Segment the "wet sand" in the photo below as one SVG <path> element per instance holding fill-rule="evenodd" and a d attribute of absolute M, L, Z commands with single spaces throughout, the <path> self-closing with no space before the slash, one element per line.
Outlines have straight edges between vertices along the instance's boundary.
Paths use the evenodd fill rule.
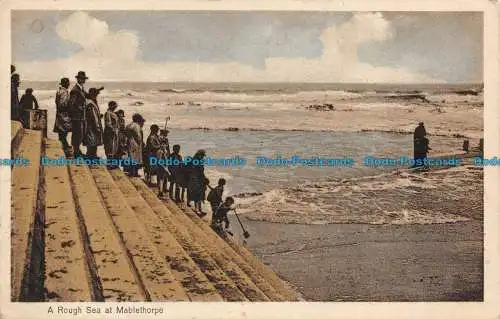
<path fill-rule="evenodd" d="M 304 296 L 306 300 L 317 301 L 481 301 L 483 297 L 483 222 L 479 220 L 449 224 L 417 225 L 381 225 L 347 224 L 309 225 L 270 223 L 261 221 L 251 221 L 242 216 L 242 221 L 251 235 L 247 245 L 263 262 L 296 287 Z M 237 238 L 241 239 L 240 227 L 232 215 L 232 228 Z"/>

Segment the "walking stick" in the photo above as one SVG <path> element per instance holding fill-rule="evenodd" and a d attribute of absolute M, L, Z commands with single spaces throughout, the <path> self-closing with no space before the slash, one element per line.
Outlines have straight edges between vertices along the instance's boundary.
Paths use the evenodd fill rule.
<path fill-rule="evenodd" d="M 167 128 L 167 124 L 169 119 L 170 121 L 170 116 L 166 117 L 166 119 L 164 129 L 165 131 Z"/>
<path fill-rule="evenodd" d="M 245 238 L 246 239 L 250 237 L 250 235 L 248 231 L 246 231 L 237 214 L 235 209 L 233 209 L 236 217 L 237 217 L 237 219 L 243 231 L 243 235 Z"/>

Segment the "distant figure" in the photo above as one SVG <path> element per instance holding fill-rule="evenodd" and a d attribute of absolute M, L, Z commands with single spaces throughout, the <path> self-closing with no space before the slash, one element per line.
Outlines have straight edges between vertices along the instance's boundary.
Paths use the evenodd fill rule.
<path fill-rule="evenodd" d="M 27 88 L 20 100 L 20 106 L 22 113 L 23 114 L 24 114 L 24 110 L 30 110 L 37 109 L 40 107 L 36 98 L 33 94 L 33 89 L 31 88 Z"/>
<path fill-rule="evenodd" d="M 174 160 L 178 161 L 178 164 L 174 164 L 167 166 L 170 173 L 169 197 L 173 200 L 178 203 L 182 202 L 184 199 L 184 195 L 187 184 L 184 172 L 183 173 L 182 157 L 180 154 L 180 145 L 177 144 L 173 146 L 173 153 L 171 153 L 169 157 L 174 161 Z M 175 188 L 175 199 L 174 196 L 174 186 Z M 182 188 L 182 193 L 179 192 Z"/>
<path fill-rule="evenodd" d="M 218 206 L 222 203 L 222 198 L 226 181 L 223 177 L 218 180 L 218 184 L 217 186 L 213 188 L 208 184 L 207 186 L 210 188 L 210 192 L 208 194 L 207 199 L 210 203 L 212 211 L 213 216 L 214 215 Z"/>
<path fill-rule="evenodd" d="M 62 78 L 55 98 L 56 110 L 56 114 L 53 132 L 58 133 L 59 139 L 62 144 L 64 150 L 66 154 L 69 152 L 70 146 L 67 140 L 67 133 L 72 131 L 71 122 L 71 118 L 69 115 L 69 89 L 70 82 L 68 78 Z"/>
<path fill-rule="evenodd" d="M 87 152 L 86 154 L 87 158 L 93 159 L 97 158 L 97 150 L 98 146 L 103 145 L 103 129 L 101 119 L 101 114 L 97 102 L 97 97 L 100 90 L 95 88 L 91 88 L 88 93 L 88 97 L 85 112 L 85 129 L 83 139 L 83 145 L 87 147 Z"/>
<path fill-rule="evenodd" d="M 108 159 L 118 159 L 119 145 L 120 121 L 118 115 L 114 112 L 119 105 L 114 101 L 110 101 L 108 104 L 108 109 L 104 115 L 104 127 L 103 140 L 106 157 Z M 118 167 L 114 165 L 110 165 L 108 168 L 113 169 Z"/>
<path fill-rule="evenodd" d="M 215 212 L 212 217 L 211 228 L 216 232 L 222 237 L 226 237 L 226 232 L 223 230 L 229 228 L 230 223 L 227 215 L 229 211 L 235 209 L 231 207 L 234 203 L 234 199 L 231 197 L 227 197 L 224 202 L 217 207 Z M 222 223 L 225 224 L 223 229 Z"/>
<path fill-rule="evenodd" d="M 11 120 L 13 120 L 17 121 L 21 120 L 19 95 L 18 90 L 20 83 L 20 75 L 15 73 L 11 75 Z M 11 70 L 12 72 L 12 67 Z"/>
<path fill-rule="evenodd" d="M 424 166 L 424 163 L 427 157 L 429 150 L 433 150 L 429 147 L 429 140 L 425 137 L 418 139 L 417 146 L 417 151 L 415 155 L 415 163 L 413 167 L 417 167 Z"/>
<path fill-rule="evenodd" d="M 131 159 L 135 160 L 137 164 L 131 166 L 129 172 L 129 176 L 135 177 L 139 177 L 138 171 L 143 163 L 142 159 L 143 155 L 142 153 L 143 147 L 143 133 L 142 128 L 145 122 L 145 120 L 141 115 L 136 113 L 132 117 L 132 122 L 127 125 L 126 128 L 128 154 Z"/>
<path fill-rule="evenodd" d="M 77 80 L 77 82 L 71 90 L 70 93 L 69 107 L 70 115 L 72 123 L 72 133 L 71 142 L 73 149 L 73 153 L 75 158 L 83 155 L 80 148 L 84 134 L 85 118 L 85 110 L 87 103 L 87 94 L 83 86 L 88 78 L 84 71 L 79 71 L 75 77 Z"/>
<path fill-rule="evenodd" d="M 144 171 L 146 180 L 149 184 L 151 181 L 151 177 L 157 174 L 157 165 L 153 166 L 149 165 L 150 159 L 151 157 L 159 159 L 158 154 L 161 147 L 160 140 L 158 135 L 159 129 L 158 125 L 154 124 L 150 126 L 150 133 L 146 141 L 146 146 L 144 150 L 145 155 L 143 160 L 144 164 Z M 158 177 L 157 182 L 158 184 Z"/>
<path fill-rule="evenodd" d="M 205 185 L 204 165 L 200 162 L 205 158 L 206 154 L 204 150 L 198 150 L 193 157 L 192 161 L 188 165 L 189 182 L 188 183 L 188 203 L 192 201 L 194 202 L 194 210 L 202 216 L 207 215 L 202 210 L 201 204 L 204 197 Z"/>
<path fill-rule="evenodd" d="M 423 152 L 419 149 L 419 145 L 422 145 L 420 139 L 425 137 L 427 134 L 426 135 L 426 130 L 423 122 L 420 122 L 418 126 L 415 128 L 413 137 L 414 143 L 414 158 L 418 157 L 417 156 L 417 154 L 421 154 Z"/>
<path fill-rule="evenodd" d="M 414 133 L 414 139 L 421 138 L 425 137 L 427 134 L 426 135 L 426 130 L 423 122 L 419 122 L 419 125 L 415 128 Z"/>

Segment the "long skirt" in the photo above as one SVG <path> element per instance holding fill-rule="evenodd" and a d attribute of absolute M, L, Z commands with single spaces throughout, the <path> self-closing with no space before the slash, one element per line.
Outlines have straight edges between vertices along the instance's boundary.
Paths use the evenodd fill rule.
<path fill-rule="evenodd" d="M 204 180 L 193 174 L 194 175 L 190 177 L 188 185 L 188 189 L 189 199 L 195 202 L 199 202 L 203 200 L 205 191 Z"/>
<path fill-rule="evenodd" d="M 143 162 L 142 145 L 138 144 L 135 139 L 129 137 L 128 142 L 128 154 L 130 158 L 135 160 L 139 166 L 143 164 Z"/>
<path fill-rule="evenodd" d="M 117 132 L 113 131 L 110 127 L 106 127 L 104 131 L 103 137 L 104 147 L 106 155 L 106 157 L 110 158 L 114 158 L 118 155 L 119 145 L 119 136 Z"/>
<path fill-rule="evenodd" d="M 57 111 L 54 125 L 53 132 L 58 133 L 64 133 L 71 132 L 72 130 L 72 124 L 71 119 L 68 112 L 58 112 Z"/>

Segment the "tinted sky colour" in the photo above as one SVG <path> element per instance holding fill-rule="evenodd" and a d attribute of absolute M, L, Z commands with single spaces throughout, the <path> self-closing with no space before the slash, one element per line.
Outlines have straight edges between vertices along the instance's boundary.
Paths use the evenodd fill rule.
<path fill-rule="evenodd" d="M 481 13 L 427 12 L 418 13 L 378 12 L 350 13 L 320 12 L 129 12 L 15 11 L 12 15 L 12 59 L 26 80 L 50 80 L 73 75 L 79 70 L 85 70 L 96 80 L 143 81 L 178 81 L 307 82 L 447 83 L 482 82 L 483 44 L 483 18 Z"/>

